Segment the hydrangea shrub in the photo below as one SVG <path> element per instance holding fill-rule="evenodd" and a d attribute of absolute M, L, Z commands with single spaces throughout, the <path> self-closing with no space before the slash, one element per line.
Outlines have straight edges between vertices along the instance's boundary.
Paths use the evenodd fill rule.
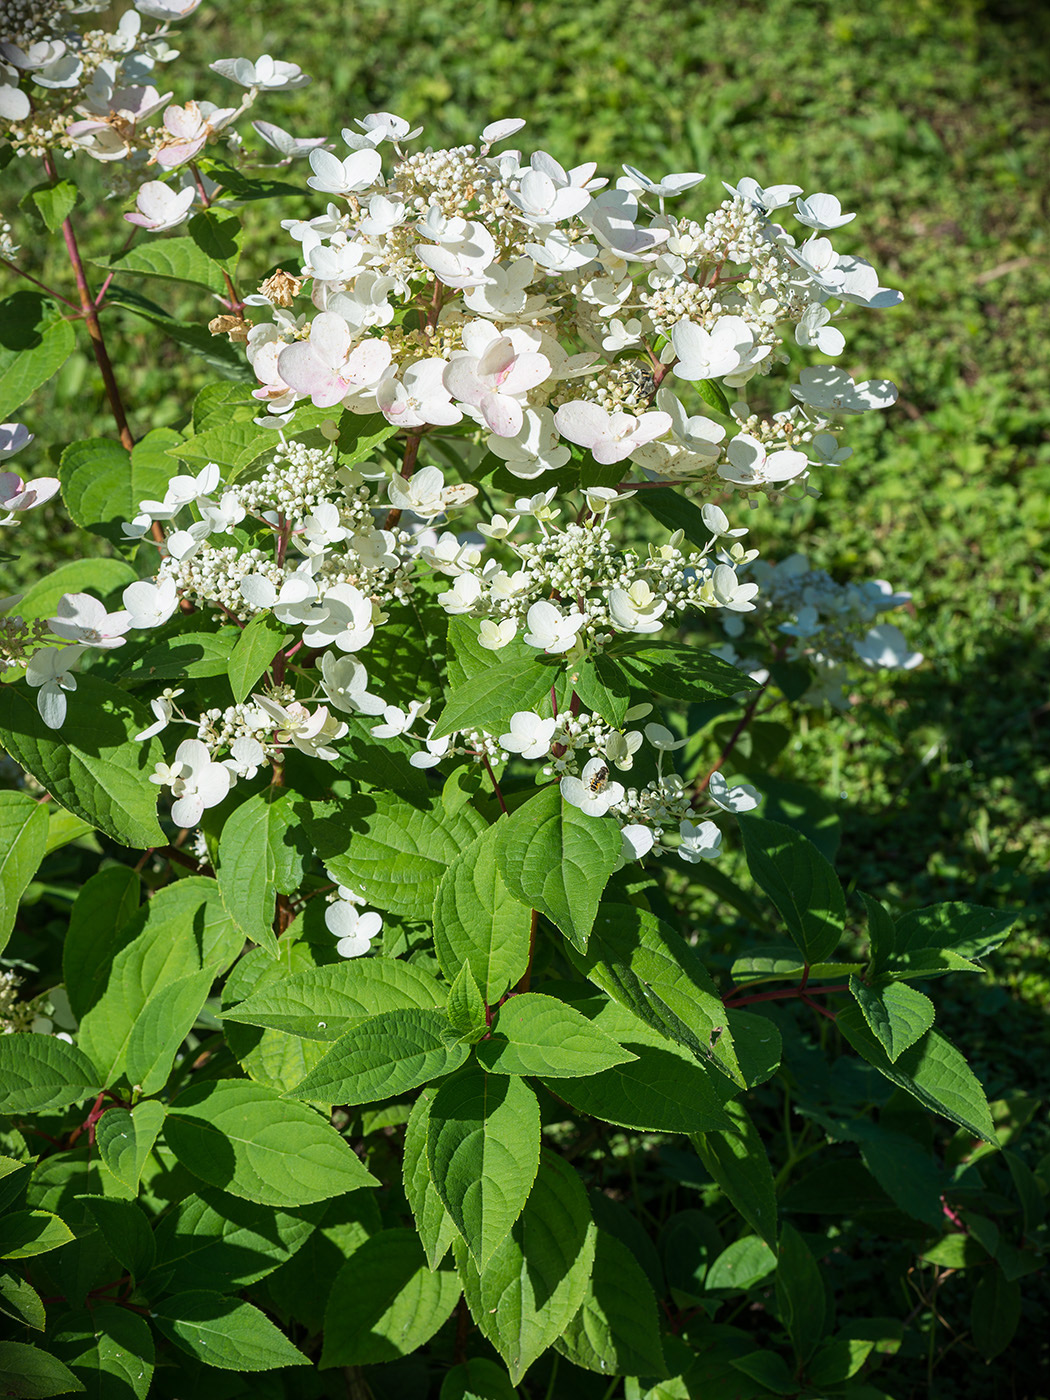
<path fill-rule="evenodd" d="M 799 704 L 843 704 L 859 672 L 921 663 L 887 613 L 908 600 L 885 581 L 840 584 L 798 556 L 765 561 L 744 522 L 758 497 L 786 504 L 850 464 L 839 434 L 851 415 L 892 406 L 895 387 L 841 369 L 848 315 L 898 303 L 864 259 L 835 252 L 830 235 L 853 218 L 832 195 L 738 178 L 701 209 L 699 173 L 600 175 L 512 145 L 525 123 L 496 119 L 471 146 L 435 151 L 393 113 L 367 114 L 331 141 L 252 123 L 282 176 L 261 171 L 239 123 L 259 95 L 308 82 L 295 64 L 265 56 L 210 65 L 244 95 L 229 108 L 159 92 L 173 24 L 196 10 L 194 0 L 138 0 L 113 32 L 77 28 L 99 5 L 6 0 L 0 114 L 11 150 L 43 166 L 31 203 L 68 252 L 76 290 L 17 290 L 2 307 L 20 343 L 0 364 L 0 417 L 29 406 L 0 430 L 2 523 L 55 498 L 106 546 L 9 600 L 0 625 L 0 739 L 22 775 L 1 793 L 4 940 L 42 862 L 88 838 L 104 858 L 76 894 L 51 981 L 20 953 L 0 978 L 0 1309 L 13 1327 L 0 1361 L 10 1395 L 236 1395 L 268 1371 L 272 1395 L 637 1396 L 875 1395 L 917 1312 L 842 1297 L 820 1222 L 828 1209 L 905 1240 L 934 1270 L 977 1264 L 971 1345 L 988 1358 L 1010 1343 L 1024 1274 L 1039 1266 L 1040 1189 L 1019 1158 L 995 1151 L 1017 1126 L 934 1024 L 936 978 L 976 970 L 1010 920 L 962 902 L 893 916 L 876 897 L 845 894 L 825 825 L 791 805 L 769 769 L 776 722 Z M 200 296 L 199 322 L 160 321 L 187 351 L 210 346 L 226 370 L 188 405 L 186 428 L 135 432 L 150 406 L 125 404 L 107 337 L 106 306 L 131 305 L 143 278 L 176 280 Z M 108 393 L 115 434 L 54 447 L 58 477 L 18 472 L 33 453 L 32 396 L 71 352 L 82 320 Z M 89 275 L 76 242 L 76 159 L 103 162 L 124 205 L 123 249 Z M 728 960 L 697 916 L 715 894 L 749 928 L 741 952 Z M 267 209 L 274 266 L 239 259 L 243 210 Z M 1005 1180 L 1019 1205 L 1018 1230 L 989 1219 Z M 753 891 L 716 864 L 727 848 L 743 856 Z M 20 271 L 13 228 L 2 259 Z"/>

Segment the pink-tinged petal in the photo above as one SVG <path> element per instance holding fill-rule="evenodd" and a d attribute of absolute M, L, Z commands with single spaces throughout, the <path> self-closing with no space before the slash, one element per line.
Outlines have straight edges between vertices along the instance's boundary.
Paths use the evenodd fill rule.
<path fill-rule="evenodd" d="M 296 342 L 282 350 L 278 360 L 278 371 L 286 384 L 299 393 L 309 396 L 317 406 L 328 407 L 338 403 L 345 394 L 345 388 L 335 379 L 331 367 L 321 361 L 309 342 Z"/>
<path fill-rule="evenodd" d="M 505 394 L 493 393 L 485 393 L 479 405 L 484 419 L 491 431 L 500 437 L 513 437 L 521 430 L 523 422 L 523 410 L 519 402 Z"/>

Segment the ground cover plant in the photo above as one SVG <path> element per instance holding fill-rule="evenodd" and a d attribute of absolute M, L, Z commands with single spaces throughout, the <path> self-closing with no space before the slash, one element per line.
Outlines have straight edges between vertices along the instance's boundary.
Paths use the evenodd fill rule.
<path fill-rule="evenodd" d="M 1036 1394 L 1047 1178 L 1037 1079 L 1021 1048 L 990 1044 L 981 1018 L 1010 1004 L 984 967 L 1018 917 L 1039 913 L 1029 848 L 1012 861 L 989 814 L 973 817 L 987 863 L 883 849 L 910 784 L 954 794 L 943 824 L 962 826 L 969 789 L 933 766 L 943 739 L 900 784 L 893 771 L 945 716 L 944 681 L 923 683 L 928 631 L 908 618 L 916 559 L 887 583 L 861 568 L 907 553 L 884 521 L 877 558 L 865 538 L 864 475 L 876 471 L 897 394 L 869 325 L 904 320 L 904 368 L 926 353 L 923 317 L 863 259 L 865 215 L 792 170 L 725 161 L 731 119 L 690 127 L 696 161 L 665 160 L 666 127 L 599 121 L 595 153 L 552 98 L 553 154 L 508 107 L 498 80 L 551 31 L 586 46 L 592 31 L 557 6 L 477 6 L 476 30 L 502 28 L 490 76 L 461 79 L 438 10 L 413 17 L 422 87 L 388 112 L 381 61 L 406 40 L 390 7 L 365 5 L 376 99 L 320 121 L 291 38 L 263 55 L 194 4 L 146 0 L 107 27 L 88 6 L 22 7 L 0 90 L 30 249 L 9 230 L 4 259 L 33 280 L 5 300 L 2 378 L 4 428 L 6 539 L 36 540 L 67 512 L 72 561 L 49 571 L 31 546 L 4 566 L 27 590 L 6 612 L 0 735 L 11 758 L 4 821 L 3 1161 L 0 1377 L 9 1394 L 582 1396 Z M 977 434 L 977 400 L 943 383 L 911 420 L 951 444 Z M 90 382 L 102 416 L 67 435 L 39 411 Z M 851 828 L 825 794 L 863 745 L 866 774 Z M 620 109 L 639 77 L 616 63 L 589 92 Z M 1008 404 L 997 402 L 1019 451 L 1038 437 L 1036 408 Z M 1020 491 L 999 441 L 997 511 L 1007 525 Z M 968 701 L 967 674 L 986 654 L 972 634 L 950 679 Z M 174 48 L 193 37 L 214 69 L 180 70 Z M 476 83 L 490 107 L 479 120 L 448 99 Z M 902 436 L 898 459 L 926 471 L 927 438 Z M 941 518 L 918 554 L 922 570 L 940 571 Z M 1035 718 L 1024 669 L 1006 715 Z M 1001 785 L 1036 846 L 1023 786 Z M 428 102 L 461 144 L 433 141 Z M 266 97 L 288 131 L 253 110 Z"/>

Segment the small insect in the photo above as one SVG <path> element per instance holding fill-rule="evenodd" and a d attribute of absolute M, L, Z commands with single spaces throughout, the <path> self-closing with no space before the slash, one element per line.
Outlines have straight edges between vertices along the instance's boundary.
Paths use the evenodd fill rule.
<path fill-rule="evenodd" d="M 604 790 L 608 779 L 609 773 L 608 767 L 603 765 L 589 779 L 588 786 L 591 792 L 598 793 Z"/>

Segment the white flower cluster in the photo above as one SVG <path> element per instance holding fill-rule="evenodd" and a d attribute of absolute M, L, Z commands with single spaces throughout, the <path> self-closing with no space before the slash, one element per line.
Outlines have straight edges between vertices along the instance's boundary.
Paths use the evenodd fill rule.
<path fill-rule="evenodd" d="M 63 986 L 57 986 L 29 1001 L 19 1000 L 18 990 L 23 981 L 13 971 L 0 971 L 0 1035 L 23 1033 L 51 1035 L 72 1044 L 70 1032 L 76 1028 L 77 1023 L 69 1004 L 68 997 Z"/>
<path fill-rule="evenodd" d="M 777 636 L 777 651 L 788 661 L 805 661 L 817 672 L 813 683 L 800 701 L 816 706 L 827 702 L 837 708 L 846 708 L 844 692 L 848 682 L 848 665 L 858 661 L 869 669 L 910 670 L 922 663 L 923 655 L 910 649 L 901 630 L 895 624 L 875 622 L 880 614 L 909 602 L 911 593 L 895 591 L 886 580 L 839 584 L 825 570 L 813 569 L 805 556 L 797 553 L 775 564 L 757 560 L 749 571 L 759 589 L 756 609 L 747 622 L 770 638 Z M 734 644 L 749 633 L 749 626 L 740 617 L 724 617 L 721 625 L 733 642 L 715 650 L 724 658 L 762 681 L 769 675 L 758 659 L 741 657 Z"/>
<path fill-rule="evenodd" d="M 12 611 L 22 599 L 20 593 L 0 598 L 0 674 L 26 663 L 31 649 L 42 641 L 44 625 L 35 621 L 28 621 Z M 46 503 L 59 491 L 60 483 L 57 478 L 37 478 L 28 482 L 16 473 L 0 469 L 0 528 L 17 526 L 23 514 Z M 22 423 L 0 423 L 0 463 L 26 447 L 35 437 Z"/>
<path fill-rule="evenodd" d="M 313 149 L 311 187 L 333 197 L 322 216 L 285 224 L 303 251 L 296 291 L 308 289 L 311 304 L 295 316 L 292 297 L 255 296 L 251 301 L 274 306 L 274 317 L 248 332 L 248 354 L 261 384 L 255 395 L 279 415 L 303 399 L 360 413 L 382 412 L 390 422 L 421 433 L 445 430 L 467 420 L 513 474 L 528 480 L 568 462 L 573 446 L 587 449 L 601 466 L 630 462 L 657 479 L 697 478 L 745 492 L 779 491 L 806 478 L 811 462 L 834 460 L 838 446 L 827 430 L 831 418 L 893 403 L 897 391 L 885 380 L 856 384 L 845 371 L 828 365 L 804 368 L 782 411 L 761 420 L 741 401 L 719 421 L 687 407 L 695 383 L 717 381 L 741 395 L 750 381 L 788 362 L 783 338 L 825 354 L 840 354 L 845 339 L 831 322 L 849 302 L 880 308 L 900 301 L 863 259 L 837 255 L 824 233 L 852 219 L 829 194 L 804 197 L 796 185 L 764 190 L 744 179 L 703 222 L 672 216 L 665 204 L 704 178 L 695 172 L 653 180 L 629 166 L 611 189 L 590 164 L 566 170 L 546 152 L 492 154 L 492 147 L 521 128 L 521 121 L 496 122 L 481 133 L 481 145 L 406 154 L 405 144 L 418 134 L 393 113 L 375 113 L 342 132 L 349 155 Z M 794 217 L 812 235 L 803 245 L 769 216 L 795 198 Z M 384 174 L 383 147 L 391 151 L 391 168 Z M 721 397 L 714 389 L 703 396 L 708 407 Z"/>

